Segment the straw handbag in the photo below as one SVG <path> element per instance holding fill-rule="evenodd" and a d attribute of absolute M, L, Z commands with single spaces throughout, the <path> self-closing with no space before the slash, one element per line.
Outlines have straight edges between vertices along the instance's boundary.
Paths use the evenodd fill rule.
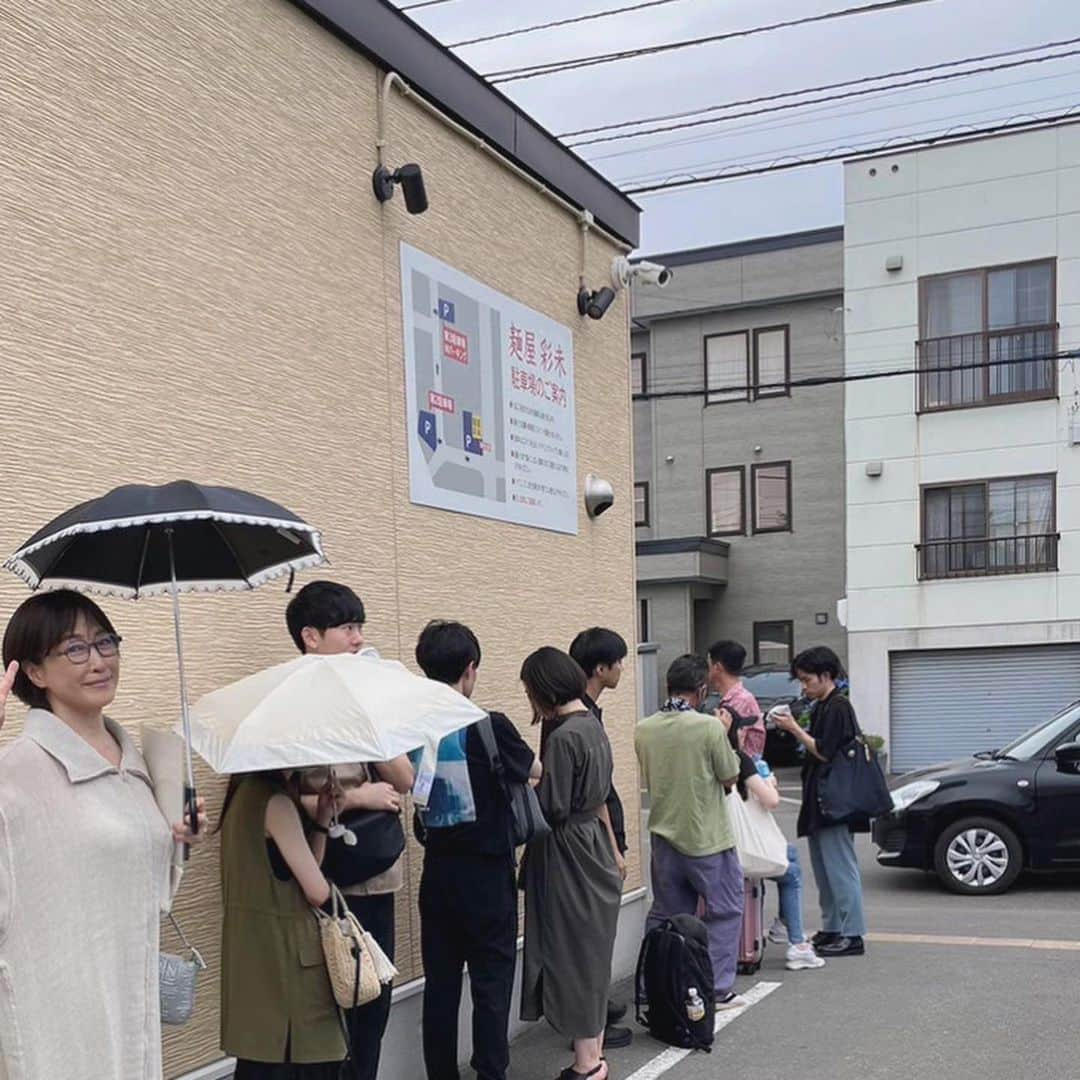
<path fill-rule="evenodd" d="M 331 914 L 314 907 L 319 929 L 321 942 L 335 999 L 340 1008 L 351 1009 L 368 1003 L 379 997 L 385 984 L 391 982 L 398 972 L 370 933 L 365 931 L 355 916 L 348 908 L 338 888 L 331 884 Z"/>

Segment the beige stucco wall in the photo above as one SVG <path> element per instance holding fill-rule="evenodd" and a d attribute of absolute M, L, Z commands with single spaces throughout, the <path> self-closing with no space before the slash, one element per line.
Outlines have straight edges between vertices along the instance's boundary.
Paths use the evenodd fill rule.
<path fill-rule="evenodd" d="M 369 638 L 384 654 L 410 661 L 415 634 L 430 617 L 459 617 L 475 627 L 485 649 L 478 699 L 529 723 L 516 672 L 525 653 L 544 642 L 565 646 L 582 624 L 610 624 L 632 641 L 634 623 L 627 317 L 624 297 L 598 324 L 576 316 L 579 230 L 571 216 L 397 95 L 389 110 L 389 162 L 421 161 L 432 205 L 427 214 L 409 218 L 399 195 L 382 209 L 371 194 L 378 75 L 373 66 L 282 0 L 147 5 L 138 0 L 40 0 L 0 6 L 0 111 L 4 136 L 0 162 L 0 366 L 4 396 L 0 462 L 0 551 L 8 553 L 53 515 L 120 482 L 161 482 L 178 476 L 248 487 L 278 500 L 323 528 L 333 576 L 357 587 L 369 608 Z M 611 478 L 620 497 L 613 510 L 572 537 L 411 506 L 408 497 L 398 246 L 403 239 L 575 329 L 579 485 L 587 470 Z M 280 583 L 249 594 L 183 600 L 192 697 L 293 653 L 282 619 L 287 598 Z M 113 712 L 127 724 L 176 718 L 177 684 L 168 601 L 107 605 L 125 638 L 122 688 Z M 215 842 L 195 854 L 178 903 L 179 915 L 210 962 L 195 1022 L 166 1037 L 170 1077 L 217 1057 L 217 855 Z M 605 702 L 631 832 L 638 820 L 632 749 L 636 673 L 628 667 L 623 687 Z M 409 887 L 399 899 L 399 964 L 406 979 L 420 974 L 416 894 L 420 859 L 409 849 Z M 588 244 L 589 280 L 601 284 L 615 249 L 594 236 Z M 0 579 L 0 613 L 7 615 L 26 594 L 19 580 Z M 215 810 L 221 786 L 203 772 L 202 783 Z M 641 882 L 634 835 L 628 888 Z M 3 738 L 18 734 L 21 709 L 14 708 Z"/>

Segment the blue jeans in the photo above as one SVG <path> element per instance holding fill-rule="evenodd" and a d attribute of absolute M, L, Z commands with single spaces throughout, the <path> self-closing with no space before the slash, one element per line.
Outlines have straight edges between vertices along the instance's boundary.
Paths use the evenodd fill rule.
<path fill-rule="evenodd" d="M 824 931 L 850 937 L 862 937 L 866 932 L 860 873 L 852 834 L 846 825 L 836 825 L 823 828 L 811 834 L 808 839 L 812 866 L 818 889 Z"/>
<path fill-rule="evenodd" d="M 802 944 L 806 939 L 803 925 L 802 910 L 802 874 L 797 845 L 789 843 L 787 848 L 788 862 L 788 870 L 783 876 L 771 879 L 777 884 L 779 903 L 779 918 L 786 925 L 790 944 Z"/>

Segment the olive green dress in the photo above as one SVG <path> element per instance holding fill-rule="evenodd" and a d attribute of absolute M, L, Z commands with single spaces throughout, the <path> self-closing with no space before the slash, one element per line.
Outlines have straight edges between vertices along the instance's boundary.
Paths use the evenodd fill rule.
<path fill-rule="evenodd" d="M 222 874 L 224 909 L 221 988 L 221 1045 L 226 1054 L 252 1062 L 305 1064 L 341 1061 L 346 1056 L 344 1038 L 325 963 L 316 919 L 297 881 L 280 879 L 274 874 L 265 836 L 265 813 L 270 797 L 285 790 L 271 779 L 256 774 L 245 778 L 236 790 L 222 825 Z"/>
<path fill-rule="evenodd" d="M 543 1017 L 565 1038 L 592 1038 L 605 1028 L 612 957 L 623 886 L 608 833 L 597 812 L 603 807 L 611 789 L 613 766 L 610 744 L 602 726 L 590 711 L 568 715 L 545 741 L 542 778 L 538 791 L 539 801 L 553 832 L 530 843 L 524 864 L 525 903 L 525 935 L 521 1017 L 530 1021 Z"/>

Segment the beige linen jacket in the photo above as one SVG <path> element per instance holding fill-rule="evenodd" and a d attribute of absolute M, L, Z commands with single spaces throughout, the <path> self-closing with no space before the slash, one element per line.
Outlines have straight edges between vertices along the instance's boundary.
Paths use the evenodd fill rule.
<path fill-rule="evenodd" d="M 23 733 L 0 756 L 0 1080 L 158 1080 L 162 1077 L 158 961 L 160 911 L 168 898 L 171 832 L 155 801 L 143 757 L 125 730 L 108 719 L 105 723 L 123 751 L 120 768 L 114 767 L 48 710 L 30 710 Z"/>

